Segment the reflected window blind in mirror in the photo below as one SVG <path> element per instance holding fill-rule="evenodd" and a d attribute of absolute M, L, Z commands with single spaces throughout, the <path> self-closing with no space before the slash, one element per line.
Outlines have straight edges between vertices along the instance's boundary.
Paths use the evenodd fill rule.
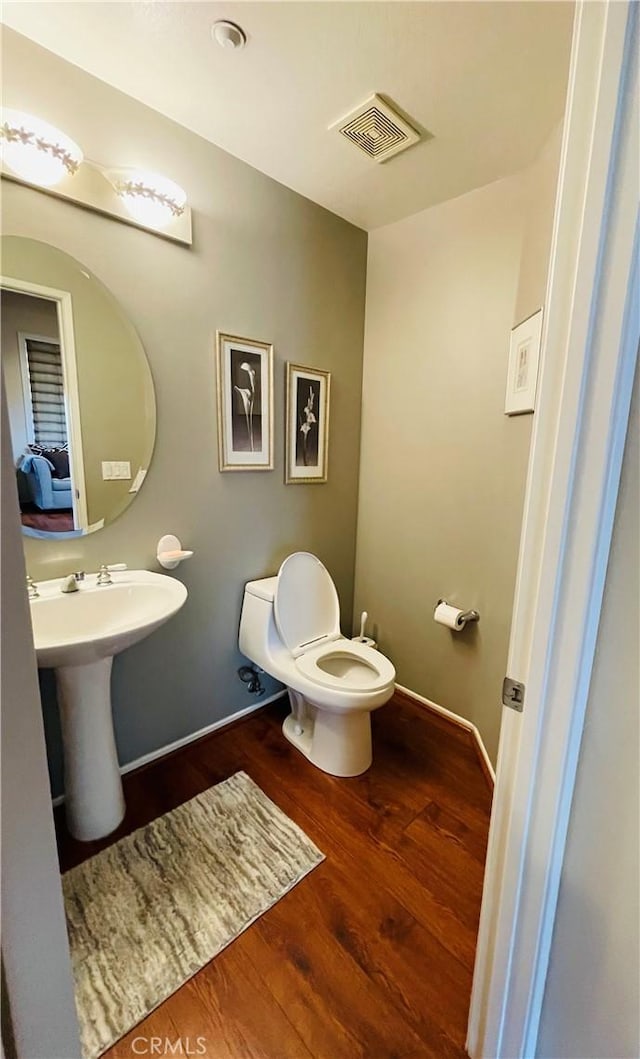
<path fill-rule="evenodd" d="M 33 430 L 33 442 L 48 448 L 60 447 L 67 444 L 67 429 L 64 398 L 64 381 L 60 348 L 58 344 L 24 336 L 24 344 L 28 377 Z"/>

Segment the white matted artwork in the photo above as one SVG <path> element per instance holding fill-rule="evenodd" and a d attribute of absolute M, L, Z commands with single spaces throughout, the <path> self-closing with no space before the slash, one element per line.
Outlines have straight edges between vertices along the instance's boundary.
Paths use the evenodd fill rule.
<path fill-rule="evenodd" d="M 273 345 L 266 343 L 219 332 L 217 336 L 217 394 L 219 471 L 244 471 L 273 470 L 273 457 Z"/>
<path fill-rule="evenodd" d="M 543 311 L 541 308 L 512 330 L 511 334 L 505 404 L 505 415 L 515 415 L 534 412 L 535 406 Z"/>
<path fill-rule="evenodd" d="M 285 484 L 322 483 L 327 481 L 328 459 L 330 372 L 287 363 L 286 370 L 286 433 Z"/>

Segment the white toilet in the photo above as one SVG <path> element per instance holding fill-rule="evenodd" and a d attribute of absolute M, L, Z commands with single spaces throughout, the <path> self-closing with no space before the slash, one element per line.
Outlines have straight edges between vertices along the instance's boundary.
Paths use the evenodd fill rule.
<path fill-rule="evenodd" d="M 395 669 L 389 660 L 377 650 L 345 638 L 340 632 L 338 595 L 330 575 L 319 559 L 307 552 L 297 552 L 284 559 L 277 576 L 248 582 L 245 587 L 239 634 L 239 649 L 255 664 L 272 676 L 287 685 L 292 711 L 283 724 L 283 733 L 311 762 L 329 774 L 342 777 L 356 776 L 366 771 L 372 763 L 370 712 L 388 701 L 394 691 Z"/>

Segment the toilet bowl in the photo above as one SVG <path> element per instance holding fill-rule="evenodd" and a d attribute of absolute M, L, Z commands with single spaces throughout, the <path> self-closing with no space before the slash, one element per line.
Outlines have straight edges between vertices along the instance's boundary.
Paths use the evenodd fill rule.
<path fill-rule="evenodd" d="M 285 559 L 276 576 L 248 582 L 245 587 L 240 624 L 239 648 L 252 662 L 287 686 L 292 711 L 282 724 L 285 737 L 315 765 L 329 774 L 342 777 L 360 775 L 371 766 L 372 757 L 370 713 L 388 701 L 395 689 L 395 670 L 391 662 L 377 650 L 346 638 L 340 632 L 338 595 L 330 575 L 319 559 L 307 552 L 297 552 Z"/>

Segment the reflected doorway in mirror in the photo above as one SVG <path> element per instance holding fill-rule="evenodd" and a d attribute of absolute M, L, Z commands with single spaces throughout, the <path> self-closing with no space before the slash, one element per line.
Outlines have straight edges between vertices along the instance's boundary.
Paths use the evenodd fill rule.
<path fill-rule="evenodd" d="M 87 521 L 77 379 L 70 298 L 65 292 L 43 287 L 36 291 L 32 285 L 16 279 L 3 279 L 0 294 L 2 329 L 2 364 L 22 525 L 29 535 L 64 536 L 79 535 L 86 531 Z"/>

